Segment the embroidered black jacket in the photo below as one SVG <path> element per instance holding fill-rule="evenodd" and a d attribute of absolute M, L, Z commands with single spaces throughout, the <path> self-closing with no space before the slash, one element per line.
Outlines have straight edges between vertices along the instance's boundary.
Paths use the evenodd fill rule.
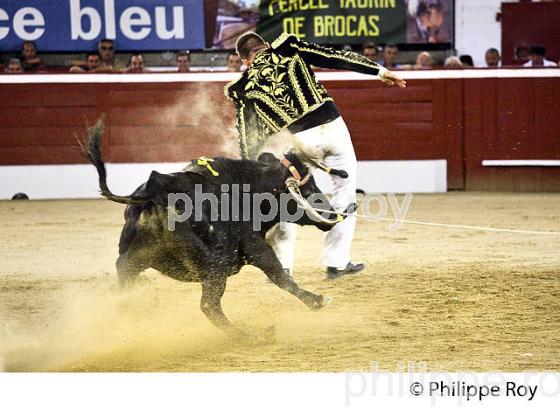
<path fill-rule="evenodd" d="M 242 158 L 255 159 L 258 154 L 258 150 L 270 136 L 285 128 L 289 127 L 304 116 L 322 106 L 329 105 L 331 114 L 334 107 L 333 101 L 322 84 L 316 78 L 310 66 L 353 71 L 374 75 L 379 73 L 381 66 L 354 52 L 337 50 L 299 40 L 295 35 L 283 34 L 272 43 L 271 48 L 259 52 L 248 69 L 244 72 L 240 78 L 228 84 L 225 88 L 225 94 L 234 101 L 237 113 L 237 125 Z"/>

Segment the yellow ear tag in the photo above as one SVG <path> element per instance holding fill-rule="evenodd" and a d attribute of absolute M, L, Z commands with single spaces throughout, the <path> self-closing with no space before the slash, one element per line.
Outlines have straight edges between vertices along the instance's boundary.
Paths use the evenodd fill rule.
<path fill-rule="evenodd" d="M 211 162 L 215 161 L 214 160 L 210 158 L 200 157 L 202 158 L 197 159 L 197 165 L 203 166 L 207 168 L 210 172 L 212 175 L 216 177 L 220 175 L 217 171 L 213 169 L 210 163 Z"/>
<path fill-rule="evenodd" d="M 345 219 L 344 218 L 342 215 L 338 214 L 337 215 L 337 222 L 341 222 Z"/>

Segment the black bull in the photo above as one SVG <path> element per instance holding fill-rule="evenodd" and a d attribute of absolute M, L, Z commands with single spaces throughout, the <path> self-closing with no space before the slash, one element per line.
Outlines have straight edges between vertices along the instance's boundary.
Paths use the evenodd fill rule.
<path fill-rule="evenodd" d="M 152 173 L 147 181 L 129 196 L 118 196 L 111 193 L 106 182 L 106 171 L 99 147 L 104 126 L 100 122 L 90 130 L 86 156 L 98 171 L 101 194 L 108 199 L 127 205 L 124 215 L 125 223 L 119 242 L 119 255 L 116 265 L 120 284 L 123 288 L 132 283 L 139 273 L 148 268 L 153 268 L 170 277 L 184 282 L 200 282 L 202 286 L 201 309 L 211 322 L 220 328 L 235 334 L 242 333 L 232 325 L 224 314 L 221 305 L 221 299 L 226 287 L 227 278 L 237 273 L 245 265 L 250 264 L 262 270 L 274 284 L 297 297 L 311 310 L 318 310 L 328 304 L 329 299 L 300 288 L 289 274 L 284 271 L 277 257 L 265 238 L 266 232 L 280 221 L 280 212 L 271 220 L 262 223 L 260 229 L 255 227 L 252 220 L 215 220 L 210 218 L 210 201 L 202 201 L 202 211 L 196 219 L 196 210 L 185 221 L 176 223 L 174 231 L 168 228 L 168 194 L 184 193 L 193 198 L 195 191 L 195 186 L 205 194 L 213 194 L 219 201 L 218 209 L 222 209 L 223 186 L 249 186 L 249 195 L 269 193 L 279 202 L 280 194 L 288 194 L 287 181 L 295 175 L 307 181 L 299 187 L 303 199 L 320 192 L 312 177 L 306 178 L 310 171 L 294 154 L 288 153 L 285 158 L 296 167 L 296 173 L 271 155 L 266 162 L 215 158 L 209 167 L 194 164 L 182 172 L 167 174 Z M 313 225 L 325 231 L 332 229 L 338 216 L 329 213 L 328 220 L 319 220 L 305 214 L 296 222 L 301 225 Z M 270 210 L 270 202 L 260 202 L 261 213 L 266 216 Z M 175 211 L 180 215 L 185 209 L 185 201 L 177 201 Z M 288 211 L 293 214 L 297 204 L 292 198 L 288 203 Z M 241 196 L 239 210 L 251 205 Z M 322 209 L 333 210 L 325 199 Z M 231 203 L 225 206 L 232 209 Z"/>

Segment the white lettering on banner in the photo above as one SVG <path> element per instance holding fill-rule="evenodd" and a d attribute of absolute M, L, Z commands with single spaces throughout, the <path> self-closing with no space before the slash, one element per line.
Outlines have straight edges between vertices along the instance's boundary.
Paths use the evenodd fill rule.
<path fill-rule="evenodd" d="M 144 9 L 140 7 L 130 7 L 125 9 L 120 18 L 120 27 L 125 37 L 134 40 L 141 40 L 145 38 L 150 34 L 151 28 L 147 27 L 151 25 L 151 19 L 149 13 Z M 133 26 L 144 27 L 138 30 L 133 30 Z"/>
<path fill-rule="evenodd" d="M 101 31 L 101 19 L 99 14 L 96 9 L 89 7 L 80 8 L 80 0 L 70 0 L 71 36 L 72 40 L 84 39 L 85 40 L 93 40 L 97 38 Z M 89 31 L 85 32 L 82 26 L 82 17 L 89 17 L 90 23 L 90 27 Z"/>
<path fill-rule="evenodd" d="M 115 9 L 114 0 L 104 0 L 105 10 L 105 38 L 112 39 L 116 39 L 116 26 Z"/>
<path fill-rule="evenodd" d="M 45 20 L 43 14 L 38 9 L 31 7 L 23 7 L 14 14 L 13 25 L 14 31 L 19 38 L 25 41 L 34 41 L 40 38 L 45 33 Z M 33 29 L 28 31 L 25 27 L 34 27 Z M 27 17 L 31 15 L 31 19 Z"/>
<path fill-rule="evenodd" d="M 7 27 L 0 27 L 0 40 L 6 38 L 9 33 L 9 28 Z M 6 11 L 0 8 L 0 22 L 3 21 L 7 21 L 9 20 L 9 16 L 6 12 Z"/>
<path fill-rule="evenodd" d="M 72 40 L 84 40 L 88 41 L 99 39 L 102 33 L 109 39 L 117 39 L 117 22 L 124 37 L 131 40 L 142 40 L 149 36 L 154 30 L 160 40 L 185 39 L 184 6 L 155 6 L 153 11 L 142 7 L 134 6 L 126 8 L 119 17 L 116 12 L 115 0 L 103 0 L 103 8 L 98 9 L 88 6 L 82 6 L 81 0 L 68 0 L 70 11 L 70 32 Z M 0 40 L 9 36 L 11 27 L 19 39 L 23 40 L 34 41 L 42 37 L 46 31 L 46 24 L 44 15 L 39 9 L 32 7 L 24 7 L 16 11 L 10 24 L 10 16 L 6 10 L 0 8 Z"/>
<path fill-rule="evenodd" d="M 185 38 L 184 26 L 183 13 L 183 6 L 177 6 L 173 8 L 173 27 L 169 30 L 167 29 L 166 18 L 166 7 L 155 7 L 156 23 L 156 32 L 159 38 L 163 40 L 168 40 L 174 38 L 181 39 Z"/>

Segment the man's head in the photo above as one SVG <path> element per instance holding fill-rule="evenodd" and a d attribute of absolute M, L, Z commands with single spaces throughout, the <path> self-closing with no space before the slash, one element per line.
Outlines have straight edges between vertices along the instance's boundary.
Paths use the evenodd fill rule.
<path fill-rule="evenodd" d="M 431 69 L 433 66 L 433 60 L 431 55 L 427 52 L 422 52 L 418 54 L 416 61 L 416 69 Z"/>
<path fill-rule="evenodd" d="M 106 39 L 102 39 L 98 45 L 98 49 L 101 62 L 105 64 L 112 64 L 115 54 L 115 48 L 113 40 Z"/>
<path fill-rule="evenodd" d="M 383 61 L 385 66 L 389 68 L 393 67 L 396 62 L 398 55 L 398 48 L 396 44 L 387 44 L 384 49 L 383 54 Z"/>
<path fill-rule="evenodd" d="M 240 56 L 234 52 L 230 52 L 228 55 L 227 62 L 227 67 L 228 71 L 235 72 L 239 72 L 241 69 L 242 62 Z"/>
<path fill-rule="evenodd" d="M 190 71 L 190 55 L 188 50 L 178 51 L 176 58 L 177 72 L 181 73 L 185 73 Z"/>
<path fill-rule="evenodd" d="M 128 69 L 127 71 L 131 73 L 141 73 L 145 71 L 144 60 L 142 55 L 140 54 L 134 54 L 130 57 L 128 65 Z"/>
<path fill-rule="evenodd" d="M 236 46 L 236 51 L 243 63 L 249 67 L 252 63 L 255 56 L 259 51 L 270 48 L 270 44 L 265 41 L 264 39 L 254 32 L 248 32 L 243 34 L 237 39 Z"/>
<path fill-rule="evenodd" d="M 99 68 L 100 62 L 100 57 L 98 53 L 96 52 L 91 52 L 86 54 L 86 63 L 88 70 L 95 70 Z"/>
<path fill-rule="evenodd" d="M 444 68 L 449 69 L 458 69 L 463 68 L 463 65 L 460 59 L 456 56 L 451 56 L 447 58 L 446 59 L 444 63 Z"/>
<path fill-rule="evenodd" d="M 487 67 L 494 68 L 498 67 L 501 59 L 500 56 L 500 52 L 495 48 L 491 48 L 486 51 L 485 56 L 485 60 Z"/>
<path fill-rule="evenodd" d="M 377 47 L 374 43 L 370 42 L 364 44 L 362 48 L 362 52 L 363 56 L 364 56 L 372 61 L 376 62 L 378 52 Z"/>
<path fill-rule="evenodd" d="M 22 55 L 25 60 L 28 60 L 33 58 L 37 56 L 37 51 L 35 43 L 32 41 L 26 41 L 23 43 L 22 50 Z"/>
<path fill-rule="evenodd" d="M 530 56 L 529 54 L 530 59 L 532 62 L 533 66 L 543 66 L 544 64 L 544 60 L 546 55 L 546 51 L 545 47 L 541 46 L 531 46 L 529 52 Z"/>
<path fill-rule="evenodd" d="M 11 74 L 16 74 L 23 73 L 23 68 L 20 59 L 16 58 L 12 58 L 11 60 L 10 58 L 8 65 L 5 70 L 6 73 Z"/>

